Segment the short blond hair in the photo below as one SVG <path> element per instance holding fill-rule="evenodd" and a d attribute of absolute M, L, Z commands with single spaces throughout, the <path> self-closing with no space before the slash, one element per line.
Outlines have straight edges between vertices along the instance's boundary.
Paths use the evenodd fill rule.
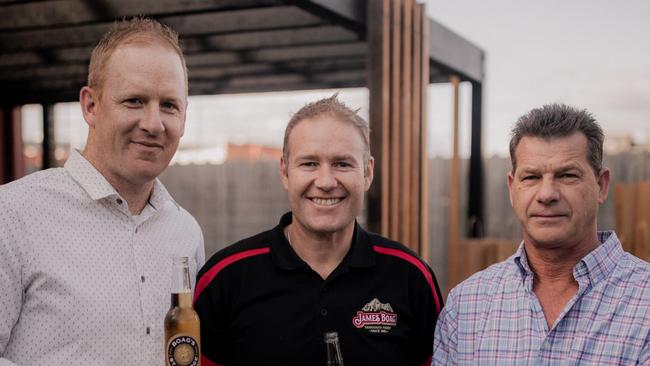
<path fill-rule="evenodd" d="M 370 146 L 370 137 L 369 139 L 370 130 L 368 122 L 361 117 L 358 113 L 359 109 L 355 110 L 352 109 L 338 99 L 338 92 L 330 97 L 326 98 L 307 104 L 292 116 L 286 127 L 284 136 L 283 147 L 283 159 L 288 162 L 289 150 L 288 142 L 290 134 L 293 128 L 302 121 L 323 116 L 330 116 L 341 122 L 348 123 L 354 126 L 360 133 L 364 143 L 363 163 L 366 165 L 371 157 Z"/>
<path fill-rule="evenodd" d="M 100 93 L 105 81 L 105 69 L 109 59 L 116 49 L 120 46 L 136 43 L 143 43 L 148 45 L 157 44 L 170 47 L 173 51 L 177 53 L 181 61 L 185 77 L 186 95 L 188 87 L 188 75 L 186 63 L 179 41 L 178 33 L 169 27 L 149 18 L 141 17 L 135 17 L 114 22 L 112 27 L 102 38 L 92 51 L 88 71 L 88 86 L 96 90 Z"/>

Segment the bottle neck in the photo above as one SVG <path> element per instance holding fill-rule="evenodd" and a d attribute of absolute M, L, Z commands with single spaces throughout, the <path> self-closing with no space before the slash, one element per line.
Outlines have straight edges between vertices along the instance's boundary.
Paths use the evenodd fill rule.
<path fill-rule="evenodd" d="M 171 296 L 171 307 L 192 308 L 192 294 L 190 293 L 172 293 Z"/>
<path fill-rule="evenodd" d="M 192 292 L 189 272 L 188 257 L 181 257 L 179 258 L 175 258 L 172 270 L 171 297 L 172 307 L 176 306 L 185 307 L 192 307 Z"/>
<path fill-rule="evenodd" d="M 329 332 L 331 333 L 326 333 L 325 337 L 325 341 L 327 349 L 327 366 L 343 366 L 343 361 L 339 343 L 338 334 L 335 332 Z"/>

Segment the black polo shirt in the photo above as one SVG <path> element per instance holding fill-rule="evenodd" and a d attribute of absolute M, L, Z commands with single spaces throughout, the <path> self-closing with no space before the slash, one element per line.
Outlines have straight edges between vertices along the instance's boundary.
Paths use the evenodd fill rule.
<path fill-rule="evenodd" d="M 239 242 L 216 253 L 199 272 L 193 305 L 201 318 L 201 340 L 204 366 L 219 365 L 326 365 L 325 332 L 337 331 L 345 366 L 364 365 L 429 365 L 433 346 L 434 327 L 443 302 L 432 270 L 404 245 L 367 232 L 356 224 L 351 248 L 337 268 L 324 280 L 295 254 L 284 236 L 283 228 L 292 222 L 291 213 L 286 213 L 275 228 Z"/>

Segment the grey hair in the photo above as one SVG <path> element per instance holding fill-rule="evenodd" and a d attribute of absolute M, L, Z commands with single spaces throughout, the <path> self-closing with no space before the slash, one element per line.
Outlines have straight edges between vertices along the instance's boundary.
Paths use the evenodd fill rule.
<path fill-rule="evenodd" d="M 516 169 L 516 160 L 515 151 L 521 139 L 526 136 L 543 138 L 547 140 L 556 137 L 565 137 L 580 131 L 587 139 L 588 145 L 587 158 L 596 176 L 602 169 L 603 146 L 604 134 L 601 127 L 587 110 L 580 110 L 567 105 L 554 103 L 534 109 L 519 118 L 511 132 L 509 148 L 513 174 Z"/>

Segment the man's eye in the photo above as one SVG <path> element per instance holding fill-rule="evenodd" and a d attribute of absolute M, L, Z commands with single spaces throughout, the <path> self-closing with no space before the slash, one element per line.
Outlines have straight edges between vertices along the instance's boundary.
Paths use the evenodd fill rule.
<path fill-rule="evenodd" d="M 166 102 L 162 104 L 162 106 L 164 109 L 173 110 L 178 110 L 178 106 L 177 108 L 176 104 L 170 102 Z"/>
<path fill-rule="evenodd" d="M 139 99 L 135 98 L 131 98 L 124 101 L 124 103 L 128 106 L 133 106 L 131 107 L 140 106 L 142 103 L 143 102 Z"/>
<path fill-rule="evenodd" d="M 313 167 L 317 166 L 317 163 L 313 162 L 304 162 L 299 164 L 301 165 L 299 166 L 309 167 Z"/>
<path fill-rule="evenodd" d="M 577 178 L 577 175 L 572 173 L 564 173 L 559 176 L 562 179 L 572 179 Z"/>
<path fill-rule="evenodd" d="M 349 163 L 345 162 L 337 162 L 333 164 L 335 165 L 333 166 L 343 168 L 352 166 Z"/>
<path fill-rule="evenodd" d="M 534 175 L 526 175 L 521 178 L 522 181 L 532 181 L 537 179 L 538 177 Z"/>

